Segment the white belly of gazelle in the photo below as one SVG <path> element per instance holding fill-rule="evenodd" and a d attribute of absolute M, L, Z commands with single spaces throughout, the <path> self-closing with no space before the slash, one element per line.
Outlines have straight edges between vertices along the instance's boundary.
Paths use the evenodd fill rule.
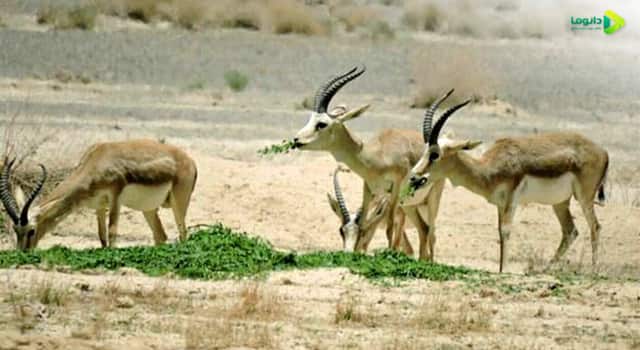
<path fill-rule="evenodd" d="M 516 203 L 537 203 L 553 205 L 564 201 L 570 198 L 573 192 L 573 184 L 576 176 L 572 173 L 566 173 L 558 177 L 552 178 L 539 177 L 527 175 L 523 177 L 514 194 Z"/>
<path fill-rule="evenodd" d="M 167 200 L 172 183 L 167 181 L 167 183 L 156 185 L 149 185 L 131 184 L 124 187 L 120 193 L 119 200 L 121 205 L 139 211 L 148 211 L 158 208 L 164 204 Z M 112 199 L 112 192 L 108 190 L 99 191 L 87 201 L 86 206 L 95 209 L 109 209 Z"/>

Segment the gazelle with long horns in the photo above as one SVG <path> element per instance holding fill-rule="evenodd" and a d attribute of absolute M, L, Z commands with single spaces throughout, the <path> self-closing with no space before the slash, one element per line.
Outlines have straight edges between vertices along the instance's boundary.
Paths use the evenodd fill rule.
<path fill-rule="evenodd" d="M 572 196 L 578 201 L 585 216 L 591 232 L 592 264 L 596 265 L 600 227 L 594 211 L 594 200 L 597 193 L 599 202 L 605 201 L 604 183 L 608 165 L 608 153 L 602 148 L 583 136 L 575 133 L 563 132 L 539 134 L 531 136 L 503 138 L 498 140 L 477 159 L 463 151 L 476 147 L 480 142 L 465 141 L 443 146 L 439 141 L 439 135 L 448 118 L 470 101 L 466 101 L 449 109 L 440 117 L 431 130 L 432 120 L 425 119 L 424 125 L 429 131 L 428 144 L 421 159 L 412 169 L 410 183 L 413 188 L 418 188 L 432 182 L 440 181 L 446 178 L 455 186 L 460 185 L 481 196 L 497 207 L 500 249 L 499 272 L 503 272 L 507 250 L 507 245 L 516 208 L 519 204 L 528 203 L 551 204 L 562 229 L 562 238 L 552 262 L 560 260 L 578 235 L 569 207 Z M 448 97 L 453 90 L 442 98 Z"/>
<path fill-rule="evenodd" d="M 32 204 L 41 191 L 47 177 L 46 168 L 41 165 L 42 177 L 20 211 L 17 202 L 9 190 L 9 181 L 14 161 L 6 161 L 0 180 L 0 198 L 14 225 L 18 248 L 23 250 L 35 248 L 42 237 L 70 213 L 81 207 L 86 207 L 96 210 L 99 237 L 103 247 L 115 245 L 121 205 L 142 212 L 153 233 L 155 244 L 165 243 L 167 237 L 158 216 L 158 207 L 172 207 L 181 241 L 187 238 L 185 218 L 197 176 L 197 169 L 194 161 L 183 151 L 176 147 L 149 140 L 135 140 L 121 142 L 99 143 L 89 148 L 71 174 L 34 208 L 30 210 Z M 108 229 L 106 223 L 107 213 L 109 218 Z"/>
<path fill-rule="evenodd" d="M 370 105 L 365 105 L 348 111 L 344 106 L 330 111 L 329 104 L 336 93 L 348 83 L 364 73 L 365 67 L 356 67 L 347 72 L 328 80 L 318 90 L 315 97 L 315 106 L 307 123 L 296 135 L 293 141 L 296 148 L 303 150 L 327 151 L 339 162 L 343 163 L 363 179 L 364 184 L 361 214 L 356 222 L 369 214 L 370 206 L 374 197 L 380 198 L 389 197 L 385 215 L 387 225 L 386 230 L 389 247 L 396 249 L 402 248 L 407 254 L 412 254 L 412 249 L 404 232 L 404 214 L 398 205 L 400 187 L 412 167 L 418 161 L 424 147 L 421 134 L 413 130 L 384 129 L 367 142 L 363 142 L 346 127 L 345 122 L 360 116 Z M 419 227 L 432 227 L 434 221 L 442 186 L 434 186 L 427 196 L 425 205 L 429 207 L 428 213 L 434 213 L 433 217 L 424 222 L 416 210 L 414 220 L 419 220 Z M 369 225 L 363 230 L 363 222 L 357 222 L 361 227 L 351 249 L 365 252 L 378 225 Z M 431 250 L 423 249 L 421 240 L 420 258 L 428 260 L 432 258 Z"/>
<path fill-rule="evenodd" d="M 351 213 L 347 207 L 338 178 L 338 172 L 348 170 L 338 167 L 334 170 L 333 177 L 333 182 L 335 198 L 328 192 L 327 195 L 331 208 L 341 221 L 341 225 L 339 230 L 343 243 L 343 250 L 347 252 L 352 252 L 356 244 L 358 238 L 362 232 L 367 232 L 373 226 L 377 226 L 384 217 L 388 203 L 388 198 L 381 198 L 368 217 L 362 217 L 363 213 L 362 208 L 359 208 L 357 212 Z"/>

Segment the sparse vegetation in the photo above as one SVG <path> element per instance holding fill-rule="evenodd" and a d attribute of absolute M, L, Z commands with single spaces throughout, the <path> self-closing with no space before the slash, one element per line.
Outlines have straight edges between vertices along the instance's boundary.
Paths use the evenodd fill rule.
<path fill-rule="evenodd" d="M 245 89 L 249 82 L 249 78 L 241 72 L 237 70 L 233 70 L 225 72 L 224 77 L 227 86 L 235 92 L 239 92 Z"/>
<path fill-rule="evenodd" d="M 165 0 L 161 1 L 145 0 L 102 0 L 99 7 L 104 14 L 150 23 L 157 21 L 169 21 L 179 27 L 191 30 L 196 30 L 210 28 L 239 28 L 253 30 L 259 30 L 281 34 L 294 33 L 308 35 L 319 35 L 327 33 L 327 27 L 317 19 L 309 6 L 294 0 L 242 0 L 240 4 L 232 0 L 211 1 L 203 0 Z"/>
<path fill-rule="evenodd" d="M 58 285 L 49 279 L 43 279 L 38 281 L 34 281 L 33 286 L 33 291 L 35 298 L 39 302 L 44 305 L 63 306 L 67 304 L 70 296 L 70 292 L 68 288 Z"/>
<path fill-rule="evenodd" d="M 412 56 L 412 71 L 415 78 L 414 93 L 410 106 L 414 108 L 426 108 L 452 87 L 457 91 L 445 101 L 444 106 L 461 102 L 470 98 L 475 102 L 487 99 L 494 95 L 493 89 L 496 82 L 496 75 L 486 71 L 486 65 L 480 57 L 469 49 L 461 47 L 452 47 L 448 50 L 441 52 L 435 57 L 424 51 L 418 52 Z"/>
<path fill-rule="evenodd" d="M 93 4 L 85 4 L 71 7 L 63 5 L 50 3 L 46 3 L 39 8 L 36 19 L 38 24 L 49 25 L 56 29 L 64 30 L 69 29 L 73 29 L 92 30 L 95 26 L 98 13 L 98 7 Z"/>
<path fill-rule="evenodd" d="M 418 308 L 418 311 L 413 321 L 415 327 L 422 329 L 427 329 L 441 333 L 450 334 L 466 334 L 469 332 L 485 332 L 490 331 L 493 314 L 488 308 L 481 304 L 470 301 L 465 301 L 454 306 L 450 303 L 444 302 L 437 297 L 426 297 L 423 302 Z"/>
<path fill-rule="evenodd" d="M 344 267 L 355 273 L 371 279 L 390 278 L 415 278 L 442 281 L 460 279 L 484 273 L 463 267 L 456 267 L 418 261 L 401 253 L 386 250 L 378 252 L 372 256 L 339 252 L 316 252 L 301 254 L 277 251 L 267 242 L 261 239 L 234 232 L 219 223 L 194 233 L 186 242 L 156 246 L 141 246 L 111 249 L 88 249 L 78 250 L 57 246 L 46 250 L 20 251 L 0 251 L 0 268 L 24 265 L 66 266 L 74 270 L 83 270 L 100 268 L 112 270 L 124 267 L 135 268 L 148 275 L 157 276 L 172 273 L 182 277 L 202 279 L 220 279 L 259 275 L 272 271 L 294 269 L 307 269 L 325 267 Z"/>
<path fill-rule="evenodd" d="M 362 323 L 366 318 L 365 312 L 362 312 L 361 307 L 357 298 L 351 295 L 345 295 L 340 298 L 336 304 L 336 309 L 334 321 L 336 324 L 340 324 L 346 322 Z"/>
<path fill-rule="evenodd" d="M 264 156 L 284 153 L 288 153 L 292 149 L 294 144 L 293 141 L 289 140 L 284 140 L 279 144 L 273 144 L 265 147 L 259 150 L 258 149 L 258 154 Z"/>

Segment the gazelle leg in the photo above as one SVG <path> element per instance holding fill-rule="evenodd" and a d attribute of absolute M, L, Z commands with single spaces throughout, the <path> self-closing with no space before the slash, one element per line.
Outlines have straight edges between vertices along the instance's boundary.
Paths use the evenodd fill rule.
<path fill-rule="evenodd" d="M 510 201 L 503 207 L 498 207 L 499 225 L 499 234 L 500 238 L 499 242 L 500 246 L 499 270 L 500 274 L 503 270 L 505 264 L 507 252 L 507 245 L 511 231 L 512 223 L 515 211 L 515 205 Z"/>
<path fill-rule="evenodd" d="M 98 227 L 98 233 L 102 248 L 106 248 L 108 246 L 108 242 L 106 222 L 106 209 L 100 209 L 96 210 L 96 214 Z"/>
<path fill-rule="evenodd" d="M 598 253 L 599 237 L 601 226 L 599 223 L 595 214 L 593 202 L 580 201 L 580 204 L 585 217 L 590 229 L 591 236 L 592 254 L 592 264 L 595 268 L 597 262 Z"/>
<path fill-rule="evenodd" d="M 115 198 L 112 202 L 109 211 L 109 218 L 108 235 L 109 235 L 108 239 L 110 247 L 115 247 L 116 241 L 117 241 L 118 229 L 119 216 L 121 207 L 116 195 Z"/>
<path fill-rule="evenodd" d="M 561 226 L 562 232 L 562 239 L 554 257 L 551 262 L 554 263 L 558 262 L 564 255 L 568 249 L 578 236 L 578 232 L 569 209 L 570 203 L 570 199 L 567 199 L 566 201 L 553 205 L 554 212 Z"/>
<path fill-rule="evenodd" d="M 157 209 L 148 211 L 143 212 L 145 218 L 147 222 L 153 233 L 154 241 L 156 245 L 160 245 L 166 242 L 167 238 L 166 234 L 158 215 L 158 211 Z"/>
<path fill-rule="evenodd" d="M 399 206 L 396 206 L 395 213 L 393 217 L 393 234 L 392 232 L 393 240 L 392 249 L 399 251 L 401 251 L 410 256 L 413 256 L 413 249 L 404 229 L 405 225 L 405 214 Z"/>
<path fill-rule="evenodd" d="M 185 182 L 180 182 L 175 184 L 170 195 L 170 202 L 174 217 L 179 233 L 179 237 L 180 241 L 185 241 L 187 238 L 186 216 L 189 204 L 193 186 L 193 184 Z"/>
<path fill-rule="evenodd" d="M 420 215 L 417 206 L 410 207 L 404 207 L 403 209 L 406 215 L 416 228 L 418 232 L 419 238 L 419 260 L 432 261 L 433 259 L 433 246 L 435 242 L 435 236 L 432 239 L 429 225 L 427 225 Z"/>
<path fill-rule="evenodd" d="M 374 224 L 376 225 L 372 225 L 364 232 L 360 232 L 360 236 L 357 238 L 356 247 L 356 251 L 362 252 L 367 250 L 368 246 L 372 239 L 378 227 L 379 223 Z M 365 182 L 363 190 L 362 211 L 363 215 L 362 215 L 359 223 L 357 224 L 361 225 L 363 220 L 364 220 L 368 214 L 369 210 L 369 206 L 373 198 L 373 196 Z M 390 206 L 388 206 L 386 210 L 390 210 Z"/>

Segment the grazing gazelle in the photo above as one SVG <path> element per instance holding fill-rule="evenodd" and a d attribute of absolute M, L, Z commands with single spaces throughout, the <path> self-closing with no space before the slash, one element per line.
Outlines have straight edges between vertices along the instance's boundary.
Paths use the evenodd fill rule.
<path fill-rule="evenodd" d="M 338 176 L 338 171 L 347 171 L 337 166 L 333 174 L 333 182 L 335 198 L 329 193 L 327 193 L 329 203 L 332 209 L 341 221 L 341 225 L 339 230 L 343 243 L 343 250 L 347 252 L 353 252 L 356 245 L 357 238 L 359 237 L 361 231 L 366 232 L 372 225 L 377 226 L 384 216 L 388 202 L 387 198 L 382 198 L 375 207 L 371 214 L 365 218 L 360 218 L 363 214 L 361 207 L 355 214 L 349 212 L 339 183 Z"/>
<path fill-rule="evenodd" d="M 99 237 L 103 247 L 114 246 L 117 234 L 117 228 L 121 205 L 136 210 L 143 211 L 145 218 L 153 233 L 155 244 L 165 243 L 167 237 L 158 216 L 158 210 L 160 206 L 172 208 L 181 240 L 185 240 L 187 236 L 185 218 L 197 176 L 196 164 L 185 152 L 176 147 L 149 140 L 133 140 L 132 141 L 101 143 L 93 145 L 84 154 L 79 163 L 69 176 L 61 183 L 30 212 L 30 206 L 41 191 L 47 176 L 46 169 L 41 165 L 43 174 L 35 189 L 28 197 L 21 211 L 16 201 L 9 191 L 8 184 L 12 169 L 13 161 L 6 162 L 0 180 L 0 198 L 14 225 L 18 248 L 23 250 L 35 248 L 40 239 L 70 213 L 78 208 L 87 207 L 96 210 Z M 109 218 L 108 231 L 106 224 L 107 211 Z"/>
<path fill-rule="evenodd" d="M 330 152 L 337 161 L 345 164 L 353 171 L 362 178 L 364 183 L 361 218 L 369 213 L 371 201 L 375 198 L 388 197 L 388 203 L 385 214 L 387 226 L 386 230 L 389 247 L 396 249 L 402 248 L 407 254 L 414 254 L 404 231 L 404 214 L 398 205 L 400 188 L 411 168 L 419 159 L 424 149 L 423 136 L 414 130 L 384 129 L 367 142 L 363 142 L 346 127 L 345 122 L 355 118 L 362 114 L 370 105 L 365 105 L 351 110 L 341 107 L 329 111 L 328 107 L 333 96 L 346 84 L 364 73 L 364 67 L 356 67 L 345 73 L 329 80 L 318 89 L 315 98 L 315 107 L 306 125 L 298 132 L 293 141 L 296 148 L 303 150 L 317 150 Z M 360 229 L 353 250 L 366 251 L 378 225 L 369 225 L 366 230 Z M 436 213 L 438 204 L 435 199 L 439 199 L 442 186 L 434 186 L 427 196 L 426 203 L 428 213 Z M 435 218 L 429 218 L 426 224 L 415 210 L 411 212 L 416 214 L 411 218 L 415 225 L 429 231 L 428 225 L 432 224 Z M 421 248 L 419 256 L 423 259 L 432 259 L 431 251 Z M 419 221 L 418 225 L 414 220 Z"/>
<path fill-rule="evenodd" d="M 594 213 L 594 200 L 597 193 L 599 201 L 604 201 L 604 181 L 608 166 L 608 153 L 602 148 L 583 136 L 575 133 L 561 132 L 499 139 L 478 159 L 462 151 L 476 147 L 480 142 L 466 141 L 448 145 L 439 145 L 438 136 L 447 119 L 456 111 L 466 105 L 468 100 L 447 110 L 431 129 L 428 144 L 423 156 L 412 170 L 410 181 L 412 187 L 417 188 L 427 183 L 447 178 L 454 186 L 460 185 L 481 196 L 498 207 L 500 248 L 499 271 L 503 271 L 512 222 L 517 205 L 524 203 L 551 204 L 562 228 L 562 239 L 552 262 L 560 260 L 578 235 L 569 207 L 571 198 L 575 197 L 582 209 L 591 231 L 592 263 L 596 265 L 600 226 Z M 431 128 L 431 120 L 425 120 L 425 127 Z"/>

